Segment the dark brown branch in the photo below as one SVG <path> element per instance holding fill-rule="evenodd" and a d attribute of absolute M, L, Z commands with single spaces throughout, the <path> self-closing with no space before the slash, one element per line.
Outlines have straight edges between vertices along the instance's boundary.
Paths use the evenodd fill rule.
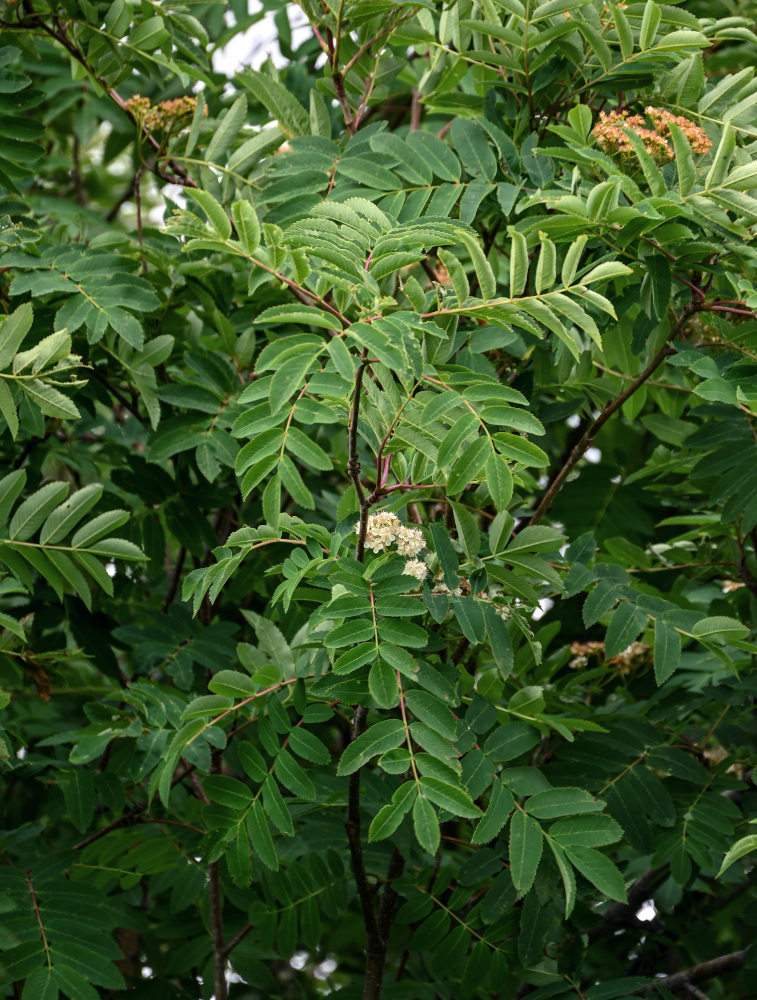
<path fill-rule="evenodd" d="M 689 987 L 693 984 L 709 980 L 728 972 L 737 971 L 742 968 L 745 962 L 749 949 L 745 948 L 739 951 L 720 956 L 705 962 L 693 966 L 675 974 L 659 978 L 634 990 L 630 991 L 629 995 L 644 995 L 659 987 L 674 993 L 689 992 Z"/>
<path fill-rule="evenodd" d="M 692 997 L 696 1000 L 710 1000 L 705 993 L 689 982 L 686 986 L 686 992 Z"/>
<path fill-rule="evenodd" d="M 223 936 L 223 900 L 218 862 L 212 862 L 208 868 L 211 934 L 213 947 L 213 971 L 215 1000 L 226 1000 L 227 993 L 225 972 L 226 962 L 226 954 Z"/>
<path fill-rule="evenodd" d="M 391 859 L 385 885 L 379 906 L 377 933 L 376 939 L 368 938 L 367 956 L 363 998 L 367 1000 L 379 1000 L 382 990 L 388 941 L 398 895 L 393 887 L 394 880 L 400 877 L 404 869 L 404 858 L 395 846 Z"/>
<path fill-rule="evenodd" d="M 135 803 L 126 810 L 120 817 L 73 845 L 73 850 L 81 850 L 114 830 L 141 822 L 141 814 L 146 811 L 149 805 L 147 801 Z M 194 765 L 186 765 L 176 771 L 171 782 L 172 787 L 181 782 L 194 771 Z"/>
<path fill-rule="evenodd" d="M 360 769 L 350 775 L 348 798 L 348 816 L 346 824 L 353 871 L 367 931 L 369 938 L 378 936 L 378 926 L 371 888 L 368 882 L 362 847 L 360 809 Z M 353 719 L 351 736 L 353 741 L 365 731 L 366 726 L 367 708 L 363 706 L 356 706 Z"/>
<path fill-rule="evenodd" d="M 411 101 L 410 118 L 409 131 L 414 132 L 418 130 L 420 126 L 423 107 L 421 103 L 421 93 L 415 88 L 413 88 Z"/>
<path fill-rule="evenodd" d="M 353 116 L 347 100 L 343 74 L 340 70 L 335 70 L 332 76 L 336 95 L 341 107 L 344 119 L 346 129 L 350 135 L 354 135 L 357 128 L 357 121 Z"/>
<path fill-rule="evenodd" d="M 397 893 L 393 886 L 393 882 L 403 874 L 405 863 L 405 859 L 395 845 L 389 866 L 386 883 L 383 890 L 379 907 L 378 922 L 379 933 L 385 945 L 388 939 L 392 924 L 397 897 Z"/>
<path fill-rule="evenodd" d="M 462 660 L 470 645 L 469 640 L 463 636 L 458 642 L 455 649 L 452 654 L 451 660 L 453 664 L 458 665 Z"/>
<path fill-rule="evenodd" d="M 391 21 L 388 26 L 383 28 L 360 46 L 344 67 L 343 73 L 346 76 L 360 58 L 367 52 L 379 41 L 394 30 L 402 23 L 412 17 L 417 13 L 417 8 L 411 7 L 406 14 Z"/>
<path fill-rule="evenodd" d="M 54 27 L 41 20 L 39 15 L 35 12 L 33 16 L 36 24 L 62 46 L 76 61 L 80 63 L 110 98 L 134 123 L 138 124 L 126 102 L 115 89 L 96 73 L 83 54 L 69 38 L 63 21 L 58 18 L 54 19 Z M 155 173 L 168 182 L 194 188 L 198 186 L 182 167 L 173 160 L 168 159 L 165 164 L 173 171 L 170 176 L 160 171 L 156 162 Z M 162 150 L 161 145 L 148 130 L 142 127 L 141 131 L 143 136 L 152 148 L 159 154 Z"/>
<path fill-rule="evenodd" d="M 529 520 L 528 525 L 538 524 L 546 513 L 572 470 L 591 446 L 596 435 L 610 418 L 652 375 L 669 356 L 676 353 L 666 340 L 665 345 L 659 350 L 646 368 L 630 384 L 627 389 L 605 405 L 597 418 L 588 424 L 565 462 L 550 482 L 539 504 Z M 684 327 L 692 314 L 701 310 L 699 303 L 689 303 L 672 329 L 668 340 L 676 336 Z"/>
<path fill-rule="evenodd" d="M 226 954 L 223 932 L 223 895 L 220 876 L 219 864 L 216 860 L 208 865 L 209 917 L 213 951 L 213 979 L 215 1000 L 226 1000 L 227 995 L 226 970 Z M 196 774 L 193 771 L 190 777 L 198 797 L 206 804 L 210 802 Z M 221 751 L 213 751 L 211 761 L 210 773 L 219 774 L 221 769 Z"/>
<path fill-rule="evenodd" d="M 93 375 L 118 401 L 127 411 L 138 419 L 139 415 L 131 403 L 126 398 L 121 391 L 114 386 L 110 382 L 96 367 L 92 367 L 91 371 Z"/>
<path fill-rule="evenodd" d="M 123 814 L 112 822 L 73 845 L 73 850 L 81 850 L 114 830 L 127 826 L 133 825 L 139 822 L 139 813 L 146 809 L 148 803 L 140 803 L 131 807 Z"/>
<path fill-rule="evenodd" d="M 385 947 L 382 942 L 372 889 L 368 881 L 361 836 L 360 799 L 360 781 L 361 769 L 350 774 L 348 797 L 348 813 L 346 825 L 352 870 L 362 911 L 366 934 L 366 967 L 363 1000 L 378 1000 L 381 993 Z M 367 708 L 363 706 L 356 706 L 352 726 L 352 740 L 357 739 L 366 729 Z"/>

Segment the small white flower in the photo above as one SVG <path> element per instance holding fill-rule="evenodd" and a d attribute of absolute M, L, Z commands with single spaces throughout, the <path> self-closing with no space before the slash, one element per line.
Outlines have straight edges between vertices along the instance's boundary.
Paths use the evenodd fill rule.
<path fill-rule="evenodd" d="M 366 526 L 365 547 L 376 553 L 386 551 L 395 540 L 398 529 L 402 527 L 396 515 L 390 512 L 383 511 L 376 514 L 369 515 Z M 355 531 L 359 536 L 360 522 L 355 525 Z"/>
<path fill-rule="evenodd" d="M 425 540 L 420 529 L 399 525 L 396 531 L 397 550 L 400 555 L 405 556 L 415 556 L 419 554 L 425 546 Z"/>
<path fill-rule="evenodd" d="M 403 575 L 414 577 L 417 581 L 422 582 L 428 574 L 428 567 L 424 561 L 417 559 L 411 559 L 406 561 L 403 571 Z"/>
<path fill-rule="evenodd" d="M 398 516 L 392 512 L 384 511 L 369 515 L 368 522 L 369 528 L 380 529 L 386 530 L 396 534 L 397 530 L 401 525 Z"/>
<path fill-rule="evenodd" d="M 449 596 L 463 596 L 463 592 L 462 587 L 458 586 L 454 591 L 451 591 L 444 581 L 444 575 L 440 570 L 434 578 L 434 586 L 432 590 L 432 594 L 441 594 Z"/>

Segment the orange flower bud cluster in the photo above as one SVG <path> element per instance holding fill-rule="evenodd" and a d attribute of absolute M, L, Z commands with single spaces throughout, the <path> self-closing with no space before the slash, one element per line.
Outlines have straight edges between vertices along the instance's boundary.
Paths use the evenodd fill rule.
<path fill-rule="evenodd" d="M 648 665 L 651 646 L 639 641 L 632 642 L 624 651 L 605 661 L 604 642 L 600 641 L 592 641 L 583 643 L 575 640 L 570 647 L 572 658 L 567 665 L 572 669 L 581 669 L 588 666 L 591 658 L 595 658 L 597 665 L 613 666 L 622 675 L 626 675 L 636 668 Z"/>
<path fill-rule="evenodd" d="M 642 142 L 648 154 L 660 165 L 674 160 L 674 151 L 670 139 L 670 127 L 673 123 L 680 128 L 695 153 L 707 153 L 712 143 L 702 128 L 692 121 L 682 116 L 677 116 L 664 109 L 649 106 L 644 110 L 653 128 L 648 128 L 648 123 L 642 115 L 632 115 L 627 111 L 600 113 L 599 120 L 592 130 L 600 148 L 606 153 L 628 159 L 633 157 L 634 149 L 628 133 L 636 135 Z"/>
<path fill-rule="evenodd" d="M 712 145 L 711 141 L 703 129 L 692 121 L 682 116 L 677 116 L 666 110 L 648 106 L 644 110 L 658 133 L 662 136 L 670 136 L 670 124 L 676 124 L 687 139 L 694 153 L 703 154 L 708 152 Z"/>
<path fill-rule="evenodd" d="M 164 101 L 152 107 L 148 98 L 137 94 L 126 102 L 126 106 L 137 122 L 144 128 L 150 131 L 162 130 L 169 131 L 183 120 L 191 117 L 195 111 L 197 102 L 195 97 L 185 96 Z"/>

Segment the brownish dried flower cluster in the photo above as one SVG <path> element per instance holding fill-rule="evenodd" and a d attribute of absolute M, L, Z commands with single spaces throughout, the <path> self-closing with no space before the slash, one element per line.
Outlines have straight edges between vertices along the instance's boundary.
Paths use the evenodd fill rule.
<path fill-rule="evenodd" d="M 669 136 L 671 123 L 677 125 L 690 144 L 693 152 L 700 154 L 708 152 L 712 145 L 711 141 L 704 130 L 694 122 L 683 116 L 677 116 L 666 110 L 648 106 L 645 111 L 658 133 L 663 136 Z"/>
<path fill-rule="evenodd" d="M 636 641 L 629 646 L 619 654 L 605 661 L 604 656 L 604 643 L 600 641 L 594 641 L 583 643 L 577 641 L 572 643 L 570 649 L 572 656 L 568 666 L 573 669 L 580 669 L 588 665 L 590 657 L 595 657 L 598 666 L 603 663 L 608 666 L 613 666 L 622 675 L 627 675 L 635 668 L 648 664 L 650 648 L 648 644 Z"/>
<path fill-rule="evenodd" d="M 677 116 L 664 109 L 649 106 L 645 109 L 646 119 L 641 115 L 631 115 L 628 111 L 600 112 L 599 119 L 592 131 L 601 149 L 608 154 L 632 158 L 634 149 L 628 133 L 636 135 L 642 142 L 648 154 L 660 165 L 674 160 L 674 151 L 670 140 L 670 127 L 673 123 L 680 128 L 695 153 L 704 154 L 711 148 L 711 142 L 704 130 L 694 122 L 682 116 Z"/>
<path fill-rule="evenodd" d="M 196 98 L 185 96 L 161 102 L 155 106 L 151 106 L 149 98 L 137 94 L 126 102 L 127 108 L 131 113 L 138 124 L 149 131 L 163 130 L 168 131 L 194 114 L 196 107 Z"/>

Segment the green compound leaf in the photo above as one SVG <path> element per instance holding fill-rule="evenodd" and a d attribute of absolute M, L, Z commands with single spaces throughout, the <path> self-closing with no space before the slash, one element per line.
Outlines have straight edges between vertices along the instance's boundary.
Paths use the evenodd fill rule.
<path fill-rule="evenodd" d="M 399 746 L 405 740 L 405 731 L 403 723 L 399 720 L 387 719 L 372 725 L 346 748 L 341 757 L 337 773 L 341 775 L 349 775 L 363 766 L 374 757 L 386 751 Z"/>

